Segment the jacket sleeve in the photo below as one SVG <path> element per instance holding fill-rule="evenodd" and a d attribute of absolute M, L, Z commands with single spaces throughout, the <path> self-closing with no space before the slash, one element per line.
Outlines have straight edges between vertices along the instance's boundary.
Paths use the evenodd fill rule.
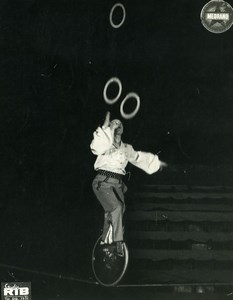
<path fill-rule="evenodd" d="M 158 156 L 149 152 L 135 151 L 131 145 L 127 145 L 128 161 L 135 166 L 141 169 L 150 175 L 156 172 L 160 169 L 160 161 Z"/>
<path fill-rule="evenodd" d="M 104 154 L 107 150 L 109 150 L 112 145 L 113 141 L 113 135 L 110 129 L 110 127 L 105 128 L 103 127 L 98 127 L 94 133 L 93 134 L 93 139 L 90 145 L 91 150 L 93 154 L 98 155 L 100 155 Z"/>

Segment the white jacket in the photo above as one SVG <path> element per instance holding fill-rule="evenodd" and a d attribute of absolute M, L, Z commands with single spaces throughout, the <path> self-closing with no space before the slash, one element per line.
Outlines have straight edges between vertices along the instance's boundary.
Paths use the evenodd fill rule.
<path fill-rule="evenodd" d="M 141 169 L 147 173 L 152 174 L 158 171 L 160 167 L 160 161 L 157 155 L 147 152 L 135 151 L 131 145 L 121 142 L 120 148 L 116 148 L 113 144 L 114 136 L 113 138 L 113 133 L 110 129 L 110 127 L 105 128 L 103 127 L 98 127 L 96 131 L 94 132 L 92 141 L 90 147 L 93 154 L 98 155 L 94 165 L 95 170 L 101 169 L 116 173 L 122 174 L 124 175 L 126 173 L 125 168 L 128 162 Z"/>

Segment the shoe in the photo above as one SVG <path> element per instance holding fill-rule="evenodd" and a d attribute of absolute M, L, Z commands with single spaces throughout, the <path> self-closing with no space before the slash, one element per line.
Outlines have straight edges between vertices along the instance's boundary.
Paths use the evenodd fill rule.
<path fill-rule="evenodd" d="M 121 257 L 125 256 L 124 255 L 123 242 L 121 241 L 117 241 L 116 244 L 116 254 Z"/>

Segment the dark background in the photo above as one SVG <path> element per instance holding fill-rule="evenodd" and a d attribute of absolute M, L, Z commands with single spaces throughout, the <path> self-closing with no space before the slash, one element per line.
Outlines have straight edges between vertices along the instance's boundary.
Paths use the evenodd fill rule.
<path fill-rule="evenodd" d="M 119 111 L 120 102 L 127 93 L 133 91 L 139 94 L 141 99 L 141 109 L 134 119 L 124 121 L 124 141 L 133 145 L 135 149 L 160 153 L 160 158 L 170 164 L 166 170 L 150 176 L 129 166 L 132 173 L 131 188 L 138 182 L 169 183 L 227 184 L 232 181 L 233 120 L 232 116 L 233 72 L 233 49 L 232 28 L 223 34 L 212 34 L 201 25 L 200 12 L 206 1 L 179 0 L 175 1 L 123 1 L 126 11 L 126 19 L 122 27 L 113 30 L 109 22 L 109 13 L 115 1 L 59 0 L 28 0 L 14 1 L 2 0 L 0 6 L 0 75 L 1 79 L 0 98 L 1 143 L 0 148 L 1 158 L 1 206 L 4 231 L 2 235 L 10 237 L 2 259 L 7 262 L 47 269 L 63 265 L 67 272 L 86 271 L 86 267 L 73 262 L 75 255 L 83 257 L 95 238 L 102 220 L 102 210 L 91 192 L 91 182 L 94 175 L 93 165 L 95 159 L 89 148 L 93 131 L 104 119 L 107 109 L 111 112 L 113 118 L 121 118 Z M 103 89 L 108 79 L 115 76 L 120 78 L 123 88 L 121 99 L 112 107 L 103 101 Z M 116 10 L 114 18 L 121 18 L 121 12 Z M 132 107 L 126 105 L 125 110 L 129 111 Z"/>

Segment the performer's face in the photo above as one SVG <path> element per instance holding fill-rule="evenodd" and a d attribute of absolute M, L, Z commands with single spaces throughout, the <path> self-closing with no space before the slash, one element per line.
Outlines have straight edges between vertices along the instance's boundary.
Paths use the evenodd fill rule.
<path fill-rule="evenodd" d="M 114 128 L 114 135 L 122 135 L 123 133 L 123 125 L 120 120 L 114 119 L 116 120 L 112 120 L 110 124 L 110 126 L 113 130 Z"/>
<path fill-rule="evenodd" d="M 122 135 L 123 133 L 123 127 L 122 122 L 119 127 L 115 129 L 115 135 Z"/>

